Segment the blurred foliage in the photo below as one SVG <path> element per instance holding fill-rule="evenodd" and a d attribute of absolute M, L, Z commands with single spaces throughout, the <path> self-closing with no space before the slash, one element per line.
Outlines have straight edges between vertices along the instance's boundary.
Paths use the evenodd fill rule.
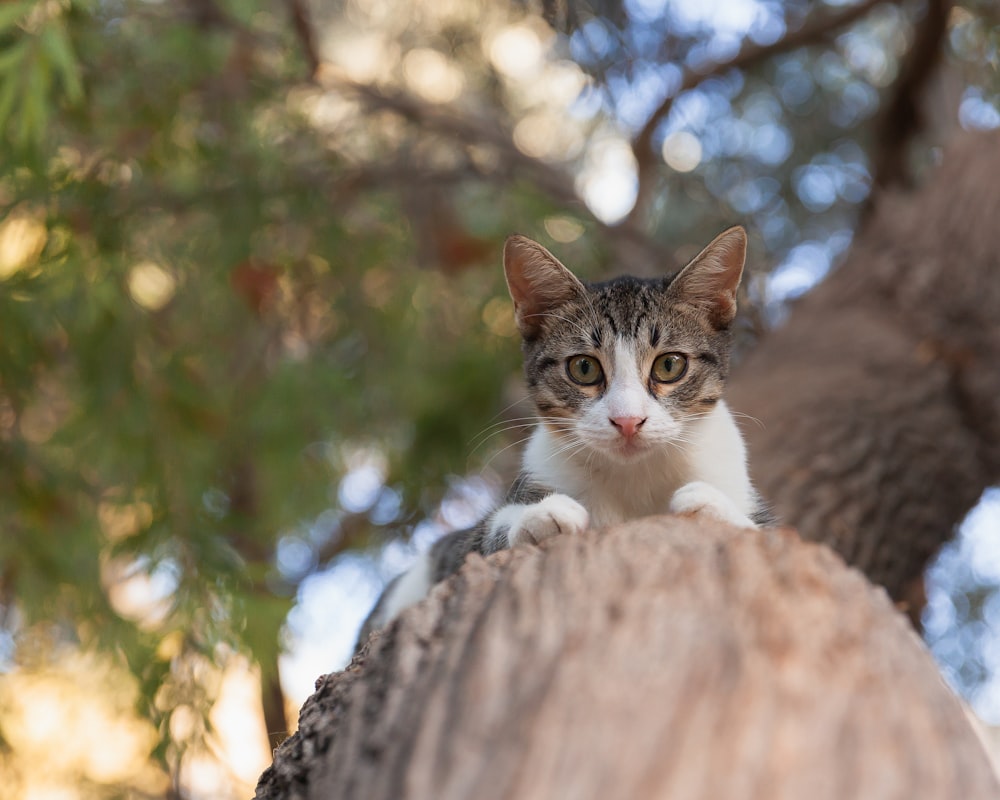
<path fill-rule="evenodd" d="M 101 653 L 125 673 L 133 712 L 157 732 L 147 751 L 177 782 L 182 754 L 208 734 L 205 726 L 178 723 L 178 708 L 205 714 L 215 698 L 213 674 L 238 652 L 251 653 L 266 687 L 275 685 L 281 629 L 301 580 L 348 549 L 402 534 L 434 513 L 452 476 L 475 473 L 492 452 L 469 445 L 516 395 L 517 344 L 498 264 L 502 237 L 517 229 L 548 243 L 585 275 L 626 268 L 631 246 L 669 269 L 731 221 L 745 222 L 756 238 L 751 296 L 760 318 L 819 278 L 845 249 L 870 189 L 879 110 L 924 13 L 922 4 L 872 3 L 872 11 L 793 50 L 767 50 L 811 21 L 845 13 L 843 3 L 742 0 L 732 3 L 543 4 L 549 23 L 532 7 L 474 2 L 336 1 L 307 8 L 302 2 L 43 0 L 0 5 L 0 657 L 9 669 L 64 652 Z M 997 126 L 997 26 L 993 3 L 969 0 L 948 16 L 945 125 Z M 345 508 L 337 488 L 359 463 L 376 466 L 377 488 L 362 508 Z M 278 569 L 276 543 L 291 537 L 308 551 L 297 569 Z M 14 728 L 0 706 L 0 775 Z M 657 108 L 699 70 L 707 73 L 657 117 Z M 632 146 L 645 126 L 651 127 L 648 151 Z M 926 145 L 914 151 L 915 167 L 934 155 Z"/>

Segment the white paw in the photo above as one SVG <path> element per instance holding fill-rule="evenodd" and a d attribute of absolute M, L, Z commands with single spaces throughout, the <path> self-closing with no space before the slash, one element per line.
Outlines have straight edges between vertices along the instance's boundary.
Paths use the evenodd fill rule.
<path fill-rule="evenodd" d="M 509 547 L 521 543 L 538 543 L 558 534 L 579 534 L 586 530 L 589 524 L 589 514 L 583 506 L 568 496 L 560 494 L 553 494 L 534 504 L 523 506 L 517 520 L 510 525 L 507 534 Z"/>
<path fill-rule="evenodd" d="M 685 485 L 676 491 L 669 505 L 670 512 L 676 514 L 687 514 L 704 513 L 738 527 L 757 528 L 757 525 L 739 510 L 731 498 L 719 489 L 705 482 L 695 481 Z"/>

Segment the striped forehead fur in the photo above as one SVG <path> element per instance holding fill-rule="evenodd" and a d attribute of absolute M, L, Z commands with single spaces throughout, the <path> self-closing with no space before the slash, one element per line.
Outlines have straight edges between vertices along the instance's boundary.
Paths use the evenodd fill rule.
<path fill-rule="evenodd" d="M 688 376 L 671 389 L 668 397 L 656 397 L 660 403 L 697 409 L 701 401 L 715 401 L 720 395 L 729 364 L 730 338 L 728 331 L 715 328 L 695 307 L 677 301 L 670 295 L 670 280 L 642 279 L 627 276 L 596 284 L 585 284 L 585 293 L 553 309 L 547 317 L 538 336 L 524 340 L 525 372 L 535 403 L 543 414 L 561 414 L 579 411 L 594 401 L 594 393 L 574 384 L 566 375 L 567 360 L 576 355 L 592 355 L 602 362 L 606 372 L 613 375 L 615 353 L 628 352 L 648 371 L 654 358 L 662 353 L 680 352 L 690 359 Z"/>
<path fill-rule="evenodd" d="M 622 276 L 605 282 L 582 285 L 585 291 L 570 301 L 556 306 L 544 322 L 544 335 L 538 344 L 548 350 L 554 345 L 600 348 L 615 339 L 635 340 L 651 348 L 684 345 L 696 354 L 702 351 L 715 354 L 719 358 L 728 355 L 730 337 L 727 332 L 715 329 L 698 309 L 676 299 L 670 292 L 671 279 L 642 279 L 629 276 Z M 526 353 L 537 348 L 526 347 Z"/>

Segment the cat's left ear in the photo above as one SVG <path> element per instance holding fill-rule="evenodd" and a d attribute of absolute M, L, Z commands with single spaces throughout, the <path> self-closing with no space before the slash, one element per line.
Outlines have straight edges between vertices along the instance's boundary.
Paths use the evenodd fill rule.
<path fill-rule="evenodd" d="M 736 311 L 736 292 L 740 282 L 745 261 L 747 242 L 747 236 L 743 227 L 735 226 L 721 233 L 672 280 L 667 291 L 676 299 L 697 307 L 706 313 L 714 327 L 721 329 L 728 327 L 734 319 Z"/>
<path fill-rule="evenodd" d="M 582 283 L 543 246 L 524 236 L 512 235 L 506 241 L 503 254 L 504 267 L 507 283 L 514 304 L 516 324 L 525 339 L 535 339 L 541 332 L 546 321 L 559 306 L 587 292 Z"/>

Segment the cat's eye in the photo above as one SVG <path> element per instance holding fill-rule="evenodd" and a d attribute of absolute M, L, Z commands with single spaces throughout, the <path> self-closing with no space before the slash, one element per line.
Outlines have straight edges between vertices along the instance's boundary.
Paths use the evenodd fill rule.
<path fill-rule="evenodd" d="M 598 384 L 603 380 L 604 376 L 603 370 L 598 360 L 592 357 L 584 355 L 578 355 L 570 358 L 567 363 L 567 373 L 571 380 L 579 384 L 587 386 Z"/>
<path fill-rule="evenodd" d="M 666 353 L 657 357 L 652 366 L 651 375 L 654 380 L 663 383 L 672 383 L 678 381 L 686 372 L 688 364 L 687 358 L 679 353 Z"/>

